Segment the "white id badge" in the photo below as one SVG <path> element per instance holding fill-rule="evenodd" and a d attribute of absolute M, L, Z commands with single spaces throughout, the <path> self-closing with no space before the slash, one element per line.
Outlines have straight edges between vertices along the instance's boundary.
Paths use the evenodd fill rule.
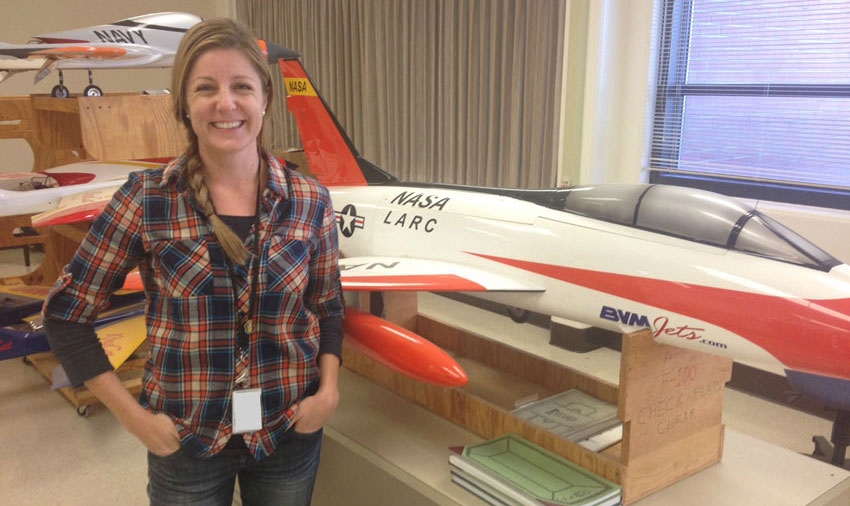
<path fill-rule="evenodd" d="M 251 389 L 239 390 L 234 390 L 233 395 L 232 410 L 233 432 L 235 434 L 258 431 L 262 428 L 261 391 L 260 387 Z"/>

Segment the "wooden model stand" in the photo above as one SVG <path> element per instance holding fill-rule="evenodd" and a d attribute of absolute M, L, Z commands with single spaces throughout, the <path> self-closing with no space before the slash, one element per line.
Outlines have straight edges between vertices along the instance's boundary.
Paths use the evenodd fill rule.
<path fill-rule="evenodd" d="M 79 97 L 60 99 L 42 95 L 27 97 L 0 97 L 0 139 L 20 138 L 28 141 L 34 156 L 32 172 L 84 160 L 112 160 L 174 157 L 185 150 L 186 135 L 182 126 L 173 118 L 170 95 L 117 94 L 100 97 Z M 0 247 L 26 247 L 32 244 L 43 244 L 45 249 L 44 261 L 35 271 L 23 276 L 0 279 L 0 284 L 11 293 L 45 294 L 74 254 L 88 228 L 88 224 L 61 225 L 37 230 L 38 236 L 14 237 L 12 230 L 31 224 L 30 215 L 0 218 Z M 116 372 L 133 394 L 140 391 L 144 358 L 130 358 Z M 66 387 L 59 390 L 81 415 L 85 415 L 89 405 L 99 402 L 87 389 Z M 53 370 L 58 363 L 50 352 L 27 357 L 37 370 L 51 383 Z M 136 355 L 147 354 L 140 348 Z M 30 168 L 15 170 L 23 173 Z"/>
<path fill-rule="evenodd" d="M 386 318 L 417 332 L 452 354 L 469 375 L 469 384 L 461 388 L 438 387 L 413 380 L 397 373 L 346 347 L 342 358 L 345 366 L 487 439 L 513 432 L 623 486 L 623 503 L 631 503 L 721 460 L 725 428 L 721 421 L 723 394 L 726 382 L 731 379 L 732 360 L 655 343 L 649 330 L 624 336 L 619 387 L 558 364 L 416 314 L 416 294 L 394 294 L 384 300 Z M 543 398 L 574 387 L 605 401 L 618 404 L 620 418 L 623 422 L 623 441 L 599 453 L 593 452 L 515 417 L 510 412 L 518 402 L 531 397 Z M 368 297 L 361 297 L 361 309 L 368 309 Z"/>
<path fill-rule="evenodd" d="M 0 97 L 0 139 L 22 138 L 29 143 L 34 155 L 34 164 L 31 170 L 36 171 L 84 160 L 111 160 L 157 158 L 175 156 L 183 152 L 186 144 L 186 135 L 183 128 L 173 117 L 170 95 L 115 94 L 98 97 L 55 98 L 45 95 L 35 95 L 28 97 Z M 28 169 L 15 170 L 23 173 Z"/>

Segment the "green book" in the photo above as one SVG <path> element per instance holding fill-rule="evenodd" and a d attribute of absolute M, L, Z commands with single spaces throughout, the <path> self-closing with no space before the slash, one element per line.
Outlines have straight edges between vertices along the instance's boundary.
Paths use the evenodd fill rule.
<path fill-rule="evenodd" d="M 563 506 L 606 506 L 620 503 L 622 491 L 619 485 L 603 478 L 531 442 L 512 433 L 487 442 L 464 447 L 460 456 L 452 455 L 449 460 L 451 465 L 467 480 L 473 482 L 482 489 L 489 489 L 511 496 L 518 504 L 530 504 L 535 501 L 539 504 Z M 522 495 L 527 497 L 527 501 L 520 500 Z"/>

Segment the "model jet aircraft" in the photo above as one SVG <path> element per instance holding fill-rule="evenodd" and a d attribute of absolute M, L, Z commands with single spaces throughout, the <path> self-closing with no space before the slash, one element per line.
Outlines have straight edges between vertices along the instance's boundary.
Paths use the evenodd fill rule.
<path fill-rule="evenodd" d="M 279 61 L 286 85 L 288 107 L 295 117 L 312 172 L 329 187 L 339 222 L 342 280 L 345 290 L 387 290 L 471 291 L 480 297 L 576 322 L 619 332 L 649 328 L 658 342 L 721 355 L 771 371 L 850 379 L 850 267 L 766 215 L 725 196 L 689 188 L 641 184 L 610 184 L 546 190 L 520 190 L 401 182 L 360 157 L 296 58 Z"/>
<path fill-rule="evenodd" d="M 114 23 L 35 36 L 35 43 L 23 45 L 0 43 L 0 82 L 17 72 L 36 71 L 35 80 L 36 84 L 55 69 L 59 71 L 59 84 L 52 89 L 52 96 L 60 98 L 69 97 L 69 91 L 64 85 L 62 71 L 68 69 L 87 69 L 89 74 L 89 86 L 82 92 L 87 96 L 102 96 L 102 90 L 93 83 L 92 69 L 119 68 L 167 67 L 172 65 L 175 52 L 184 33 L 202 19 L 197 16 L 178 12 L 165 12 L 132 17 Z"/>

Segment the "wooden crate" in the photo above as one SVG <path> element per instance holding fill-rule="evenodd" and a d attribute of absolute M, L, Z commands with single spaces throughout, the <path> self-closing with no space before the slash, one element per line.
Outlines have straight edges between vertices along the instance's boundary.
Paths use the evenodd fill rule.
<path fill-rule="evenodd" d="M 724 426 L 721 422 L 723 391 L 731 376 L 731 360 L 655 343 L 649 330 L 624 336 L 619 387 L 562 365 L 420 315 L 411 318 L 409 299 L 407 303 L 391 302 L 383 307 L 391 319 L 416 331 L 453 355 L 469 376 L 469 384 L 461 388 L 446 388 L 415 381 L 379 364 L 349 348 L 344 349 L 343 362 L 346 367 L 487 439 L 513 432 L 623 486 L 623 503 L 630 503 L 715 463 L 722 458 Z M 523 399 L 542 398 L 571 388 L 576 388 L 605 401 L 618 404 L 624 437 L 621 443 L 597 453 L 561 438 L 512 415 L 510 411 Z"/>

